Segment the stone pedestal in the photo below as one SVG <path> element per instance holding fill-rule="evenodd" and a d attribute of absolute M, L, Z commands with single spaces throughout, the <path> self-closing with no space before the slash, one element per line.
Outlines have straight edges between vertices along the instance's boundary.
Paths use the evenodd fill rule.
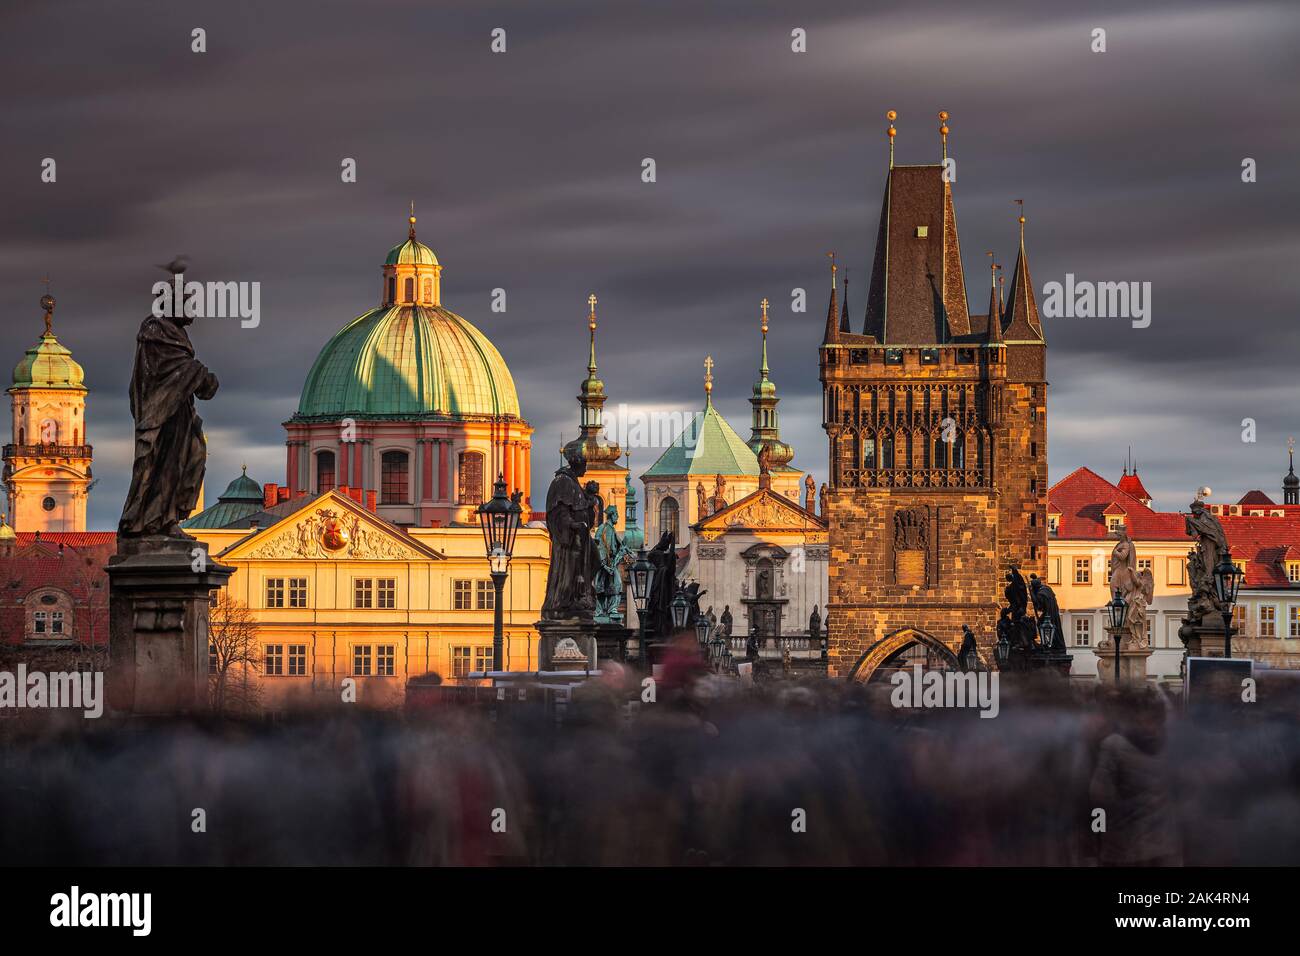
<path fill-rule="evenodd" d="M 1225 634 L 1222 620 L 1211 623 L 1197 623 L 1184 618 L 1178 634 L 1185 646 L 1187 657 L 1225 657 Z M 1232 630 L 1233 637 L 1237 636 L 1238 630 L 1235 626 Z"/>
<path fill-rule="evenodd" d="M 224 586 L 235 569 L 214 563 L 208 556 L 206 545 L 192 539 L 150 537 L 120 539 L 118 553 L 111 558 L 106 570 L 110 580 L 109 615 L 110 639 L 110 666 L 108 672 L 108 706 L 120 714 L 163 716 L 201 712 L 208 708 L 208 623 L 211 592 Z"/>
<path fill-rule="evenodd" d="M 538 657 L 540 671 L 562 671 L 595 669 L 598 665 L 599 655 L 597 640 L 598 627 L 594 622 L 573 619 L 562 621 L 539 620 L 535 625 L 540 635 Z"/>
<path fill-rule="evenodd" d="M 597 624 L 595 632 L 599 660 L 613 660 L 621 662 L 627 659 L 630 640 L 635 647 L 636 630 L 624 626 L 610 623 L 611 624 Z"/>
<path fill-rule="evenodd" d="M 1119 679 L 1121 683 L 1140 683 L 1145 681 L 1147 676 L 1147 661 L 1153 652 L 1152 647 L 1142 646 L 1135 647 L 1121 642 L 1119 653 Z M 1112 629 L 1107 628 L 1107 639 L 1095 645 L 1093 649 L 1098 661 L 1098 679 L 1111 683 L 1115 683 L 1115 647 L 1116 635 Z"/>

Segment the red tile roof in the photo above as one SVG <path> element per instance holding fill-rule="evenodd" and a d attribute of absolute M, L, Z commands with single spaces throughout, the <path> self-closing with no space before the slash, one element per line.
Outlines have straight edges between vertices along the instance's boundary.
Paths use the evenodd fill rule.
<path fill-rule="evenodd" d="M 0 553 L 0 643 L 21 643 L 25 637 L 26 617 L 25 598 L 33 591 L 43 587 L 55 587 L 68 593 L 73 600 L 75 636 L 81 639 L 92 639 L 97 644 L 108 643 L 108 579 L 104 568 L 116 549 L 116 535 L 112 532 L 45 533 L 40 534 L 21 532 L 8 553 Z"/>
<path fill-rule="evenodd" d="M 1237 516 L 1224 516 L 1220 518 L 1234 559 L 1246 560 L 1246 578 L 1241 587 L 1245 589 L 1296 587 L 1287 578 L 1284 561 L 1298 559 L 1294 556 L 1300 548 L 1300 514 L 1289 514 L 1284 516 L 1243 517 Z"/>
<path fill-rule="evenodd" d="M 1249 491 L 1238 500 L 1238 505 L 1266 505 L 1271 506 L 1276 504 L 1267 494 L 1257 489 Z"/>
<path fill-rule="evenodd" d="M 1135 471 L 1130 473 L 1126 471 L 1116 487 L 1135 498 L 1145 501 L 1151 501 L 1152 497 L 1146 489 Z"/>
<path fill-rule="evenodd" d="M 1059 509 L 1056 538 L 1098 540 L 1113 537 L 1107 530 L 1105 515 L 1123 513 L 1128 534 L 1135 540 L 1187 540 L 1182 516 L 1175 513 L 1156 512 L 1136 498 L 1088 468 L 1080 468 L 1049 488 L 1050 509 Z"/>

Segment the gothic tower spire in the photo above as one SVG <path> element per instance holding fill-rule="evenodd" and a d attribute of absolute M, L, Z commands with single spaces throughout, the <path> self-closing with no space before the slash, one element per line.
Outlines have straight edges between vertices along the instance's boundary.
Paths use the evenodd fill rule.
<path fill-rule="evenodd" d="M 761 358 L 758 379 L 755 383 L 750 401 L 752 408 L 751 435 L 747 444 L 756 456 L 766 444 L 768 450 L 770 467 L 787 466 L 794 454 L 793 449 L 780 439 L 776 387 L 769 374 L 767 346 L 768 318 L 768 301 L 765 297 L 760 304 L 761 312 Z M 832 316 L 828 314 L 828 324 Z"/>

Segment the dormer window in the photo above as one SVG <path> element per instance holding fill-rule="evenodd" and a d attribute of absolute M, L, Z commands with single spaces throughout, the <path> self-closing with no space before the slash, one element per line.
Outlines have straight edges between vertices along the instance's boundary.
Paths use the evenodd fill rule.
<path fill-rule="evenodd" d="M 1107 529 L 1109 533 L 1117 533 L 1124 530 L 1125 525 L 1123 516 L 1113 515 L 1107 517 Z"/>
<path fill-rule="evenodd" d="M 1300 560 L 1286 560 L 1285 567 L 1287 579 L 1290 583 L 1300 583 Z"/>
<path fill-rule="evenodd" d="M 1050 534 L 1056 534 L 1058 531 L 1059 515 L 1053 514 L 1048 514 L 1048 530 Z"/>

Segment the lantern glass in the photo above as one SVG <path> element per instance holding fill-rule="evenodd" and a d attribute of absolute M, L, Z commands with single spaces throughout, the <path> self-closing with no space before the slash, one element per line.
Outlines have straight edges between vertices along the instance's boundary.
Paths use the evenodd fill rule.
<path fill-rule="evenodd" d="M 1045 618 L 1041 626 L 1041 634 L 1042 646 L 1046 648 L 1053 646 L 1055 638 L 1055 626 L 1050 618 Z"/>
<path fill-rule="evenodd" d="M 502 575 L 507 573 L 510 559 L 510 555 L 502 548 L 498 548 L 489 553 L 488 557 L 490 572 L 495 575 Z"/>
<path fill-rule="evenodd" d="M 995 646 L 995 653 L 1000 666 L 1005 665 L 1009 658 L 1010 648 L 1010 644 L 1004 636 L 999 639 Z"/>
<path fill-rule="evenodd" d="M 1110 620 L 1111 628 L 1116 631 L 1121 630 L 1124 626 L 1127 615 L 1128 608 L 1127 604 L 1122 597 L 1119 591 L 1116 591 L 1113 600 L 1106 606 Z"/>
<path fill-rule="evenodd" d="M 710 628 L 709 622 L 707 618 L 702 615 L 697 618 L 695 625 L 697 639 L 700 645 L 705 645 L 708 639 Z"/>
<path fill-rule="evenodd" d="M 684 591 L 678 590 L 670 606 L 675 631 L 685 628 L 690 605 Z"/>
<path fill-rule="evenodd" d="M 495 483 L 491 499 L 478 507 L 477 511 L 484 539 L 485 550 L 494 573 L 504 573 L 505 567 L 497 572 L 498 556 L 503 554 L 507 566 L 512 554 L 523 508 L 507 495 L 504 478 L 500 476 Z"/>
<path fill-rule="evenodd" d="M 639 550 L 637 559 L 631 569 L 631 585 L 634 604 L 639 614 L 645 611 L 653 582 L 655 571 L 654 566 L 648 561 L 645 548 Z"/>
<path fill-rule="evenodd" d="M 1235 604 L 1239 589 L 1241 579 L 1244 575 L 1232 560 L 1230 552 L 1225 552 L 1214 572 L 1214 576 L 1217 595 L 1221 603 L 1226 609 Z"/>

